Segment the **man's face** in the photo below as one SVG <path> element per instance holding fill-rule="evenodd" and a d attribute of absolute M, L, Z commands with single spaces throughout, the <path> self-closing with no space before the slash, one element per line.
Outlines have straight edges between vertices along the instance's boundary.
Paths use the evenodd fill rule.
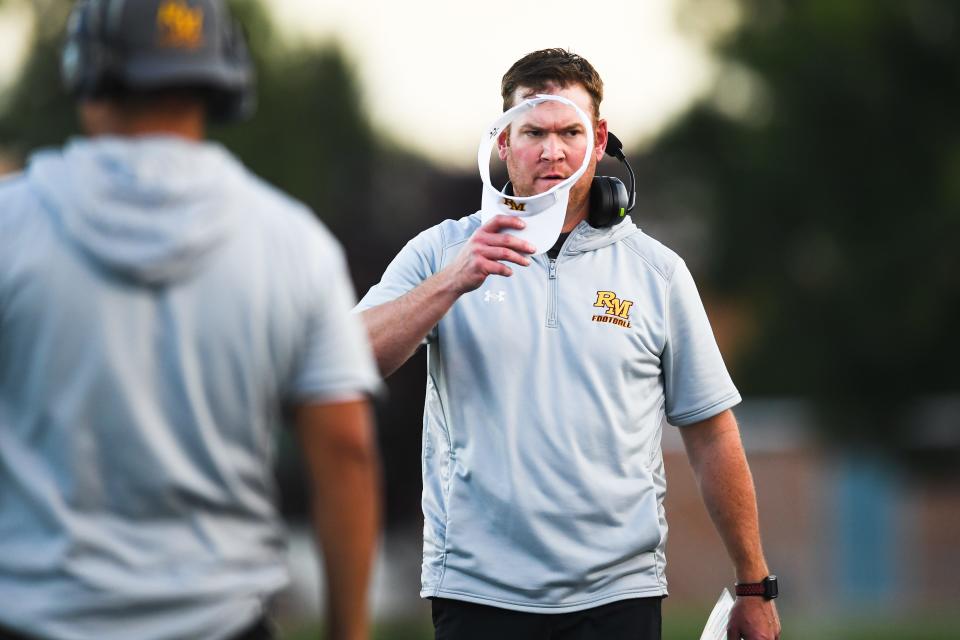
<path fill-rule="evenodd" d="M 594 132 L 595 141 L 593 150 L 586 149 L 587 137 L 583 123 L 571 107 L 555 102 L 545 102 L 513 121 L 508 130 L 502 133 L 498 142 L 499 158 L 506 163 L 509 176 L 515 194 L 522 197 L 542 193 L 572 175 L 580 167 L 586 152 L 591 154 L 587 170 L 571 189 L 567 213 L 566 231 L 586 216 L 589 199 L 589 191 L 598 161 L 602 158 L 607 140 L 607 125 L 605 120 L 596 121 Z M 538 92 L 526 87 L 518 87 L 514 95 L 514 105 L 539 93 L 562 96 L 572 101 L 590 116 L 596 117 L 590 96 L 582 85 L 576 84 L 561 88 L 553 84 Z"/>

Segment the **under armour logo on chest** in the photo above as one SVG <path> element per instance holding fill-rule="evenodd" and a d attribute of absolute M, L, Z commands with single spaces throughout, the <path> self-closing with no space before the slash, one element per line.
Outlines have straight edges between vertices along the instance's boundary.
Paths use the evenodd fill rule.
<path fill-rule="evenodd" d="M 484 302 L 504 302 L 506 293 L 502 290 L 496 292 L 488 290 L 484 292 Z"/>

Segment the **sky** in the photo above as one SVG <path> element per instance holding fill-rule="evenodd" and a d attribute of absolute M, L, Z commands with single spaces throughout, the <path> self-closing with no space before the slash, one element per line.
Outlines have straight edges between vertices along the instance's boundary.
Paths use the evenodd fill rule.
<path fill-rule="evenodd" d="M 13 77 L 21 64 L 26 53 L 27 40 L 30 12 L 21 5 L 13 3 L 0 4 L 0 92 Z"/>
<path fill-rule="evenodd" d="M 272 0 L 276 19 L 283 30 L 301 37 L 334 37 L 344 45 L 359 74 L 366 106 L 377 127 L 402 144 L 416 149 L 437 160 L 464 166 L 474 163 L 481 132 L 501 112 L 500 79 L 513 62 L 528 52 L 547 47 L 565 47 L 589 59 L 605 81 L 605 97 L 600 112 L 629 149 L 640 148 L 712 84 L 716 70 L 706 41 L 681 32 L 677 23 L 677 8 L 674 0 L 554 0 L 528 3 L 522 0 L 484 0 L 466 3 L 453 0 L 372 1 L 344 0 Z M 734 25 L 737 16 L 728 2 L 690 0 L 699 7 L 702 31 L 720 33 Z"/>
<path fill-rule="evenodd" d="M 364 102 L 377 130 L 405 147 L 418 151 L 439 162 L 467 168 L 475 161 L 480 135 L 501 110 L 500 77 L 513 62 L 530 51 L 548 47 L 563 46 L 589 59 L 605 81 L 605 98 L 600 112 L 629 150 L 639 150 L 696 98 L 708 90 L 716 75 L 716 65 L 709 53 L 708 39 L 732 27 L 737 18 L 729 0 L 684 0 L 697 11 L 686 14 L 698 21 L 700 38 L 678 27 L 677 0 L 552 0 L 540 3 L 521 0 L 482 0 L 468 3 L 455 0 L 271 0 L 267 3 L 286 37 L 305 40 L 335 40 L 343 46 L 360 80 Z M 23 58 L 26 11 L 8 3 L 0 12 L 0 86 L 16 71 Z"/>

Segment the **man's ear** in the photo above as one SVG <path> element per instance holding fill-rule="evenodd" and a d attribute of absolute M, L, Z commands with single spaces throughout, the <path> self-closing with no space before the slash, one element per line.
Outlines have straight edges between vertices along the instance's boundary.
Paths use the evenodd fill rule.
<path fill-rule="evenodd" d="M 594 153 L 595 157 L 598 162 L 603 159 L 608 140 L 608 125 L 606 119 L 600 119 L 595 129 L 595 146 Z"/>
<path fill-rule="evenodd" d="M 499 134 L 497 142 L 498 154 L 501 161 L 505 161 L 509 148 L 509 143 L 510 127 L 508 126 Z"/>

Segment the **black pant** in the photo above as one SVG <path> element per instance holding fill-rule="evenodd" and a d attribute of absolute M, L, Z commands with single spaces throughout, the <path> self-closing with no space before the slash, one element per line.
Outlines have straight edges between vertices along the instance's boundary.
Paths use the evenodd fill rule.
<path fill-rule="evenodd" d="M 233 640 L 274 640 L 275 636 L 272 625 L 265 616 L 246 630 L 235 636 Z M 31 636 L 28 636 L 11 631 L 0 626 L 0 640 L 39 640 Z"/>
<path fill-rule="evenodd" d="M 661 597 L 624 600 L 586 610 L 558 614 L 521 612 L 461 601 L 438 598 L 432 599 L 432 613 L 436 640 L 661 640 Z"/>

